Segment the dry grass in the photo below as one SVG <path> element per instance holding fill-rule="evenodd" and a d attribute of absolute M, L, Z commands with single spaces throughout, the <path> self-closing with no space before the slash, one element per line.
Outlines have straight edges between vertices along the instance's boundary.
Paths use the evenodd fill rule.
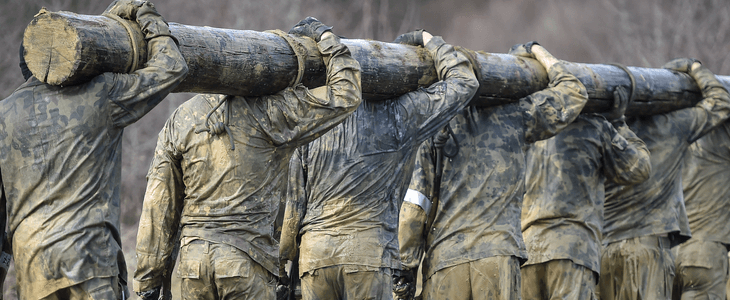
<path fill-rule="evenodd" d="M 590 1 L 568 0 L 461 0 L 447 1 L 425 0 L 384 0 L 362 1 L 340 0 L 280 0 L 258 1 L 220 0 L 212 1 L 155 0 L 155 5 L 167 20 L 187 24 L 252 30 L 287 29 L 304 17 L 311 15 L 334 27 L 335 32 L 346 37 L 390 41 L 400 33 L 417 28 L 423 28 L 451 43 L 489 52 L 506 52 L 512 44 L 537 40 L 559 58 L 572 61 L 595 63 L 617 62 L 633 66 L 657 67 L 672 58 L 684 56 L 696 57 L 717 74 L 730 74 L 730 7 L 725 0 L 702 0 L 692 1 L 670 0 L 604 0 Z M 191 95 L 173 94 L 143 119 L 127 128 L 124 136 L 122 220 L 123 244 L 131 274 L 135 265 L 134 252 L 137 225 L 145 186 L 145 177 L 154 147 L 157 133 L 170 113 Z M 0 97 L 7 97 L 23 81 L 18 68 L 18 49 L 23 30 L 34 14 L 44 5 L 50 10 L 65 10 L 88 14 L 100 14 L 108 4 L 102 1 L 82 0 L 0 0 L 0 25 L 3 30 L 0 40 Z M 4 291 L 6 299 L 15 299 L 14 280 L 11 273 Z"/>

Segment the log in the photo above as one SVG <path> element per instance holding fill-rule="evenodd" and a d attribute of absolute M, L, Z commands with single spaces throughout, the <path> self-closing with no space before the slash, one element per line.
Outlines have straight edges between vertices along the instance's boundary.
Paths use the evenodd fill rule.
<path fill-rule="evenodd" d="M 243 96 L 254 96 L 272 94 L 288 86 L 297 77 L 298 63 L 295 52 L 285 39 L 274 33 L 245 30 L 235 30 L 170 23 L 171 33 L 179 40 L 180 51 L 187 61 L 189 72 L 186 78 L 173 92 L 213 93 Z M 52 12 L 42 9 L 28 26 L 24 32 L 25 58 L 29 68 L 39 80 L 56 85 L 71 85 L 81 83 L 103 72 L 128 72 L 143 65 L 146 54 L 142 52 L 146 47 L 136 23 L 104 16 L 83 15 L 70 12 Z M 360 61 L 363 97 L 367 100 L 376 101 L 391 98 L 438 81 L 431 57 L 423 48 L 369 40 L 343 39 L 355 59 Z M 547 73 L 537 61 L 505 54 L 494 54 L 479 51 L 476 56 L 482 70 L 481 88 L 471 105 L 490 106 L 509 103 L 546 87 L 548 83 Z M 701 100 L 701 93 L 693 79 L 688 75 L 655 68 L 628 67 L 636 79 L 635 100 L 627 111 L 627 115 L 648 115 L 666 112 L 690 106 Z M 607 110 L 613 101 L 612 92 L 616 86 L 630 86 L 629 76 L 620 68 L 610 65 L 571 63 L 569 68 L 586 86 L 590 99 L 583 112 L 599 112 Z M 325 67 L 314 42 L 310 39 L 291 37 L 306 50 L 302 83 L 310 88 L 325 84 Z M 730 88 L 730 76 L 717 76 L 726 88 Z"/>

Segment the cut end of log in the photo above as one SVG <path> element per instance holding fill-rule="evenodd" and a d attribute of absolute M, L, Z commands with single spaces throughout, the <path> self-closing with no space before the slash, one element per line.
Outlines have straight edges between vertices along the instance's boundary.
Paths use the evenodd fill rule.
<path fill-rule="evenodd" d="M 65 18 L 59 17 L 57 13 L 51 12 L 43 8 L 34 18 L 25 30 L 23 43 L 25 47 L 25 59 L 29 69 L 35 77 L 43 82 L 53 85 L 68 84 L 73 82 L 69 79 L 77 68 L 75 64 L 81 59 L 79 36 L 77 31 Z"/>

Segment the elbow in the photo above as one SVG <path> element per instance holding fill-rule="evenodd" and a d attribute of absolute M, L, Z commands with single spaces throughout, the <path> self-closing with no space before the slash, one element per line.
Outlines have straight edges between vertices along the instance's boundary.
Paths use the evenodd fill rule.
<path fill-rule="evenodd" d="M 639 158 L 625 175 L 628 175 L 617 183 L 625 185 L 632 185 L 642 183 L 650 178 L 652 169 L 649 156 Z"/>

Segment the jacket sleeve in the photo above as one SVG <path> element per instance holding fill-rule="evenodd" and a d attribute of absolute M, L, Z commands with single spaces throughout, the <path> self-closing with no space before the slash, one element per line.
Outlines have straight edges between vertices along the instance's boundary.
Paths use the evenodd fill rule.
<path fill-rule="evenodd" d="M 649 178 L 651 171 L 650 153 L 645 143 L 622 121 L 616 121 L 611 124 L 607 121 L 604 121 L 603 139 L 604 147 L 603 159 L 604 167 L 604 173 L 607 179 L 621 185 L 629 185 L 641 183 Z"/>
<path fill-rule="evenodd" d="M 261 129 L 276 146 L 292 143 L 298 146 L 310 142 L 340 123 L 352 113 L 360 105 L 362 98 L 359 62 L 352 58 L 349 49 L 341 43 L 340 38 L 334 35 L 330 35 L 319 42 L 318 47 L 327 69 L 327 75 L 326 86 L 310 90 L 302 85 L 292 88 L 288 88 L 275 95 L 262 97 L 252 105 L 253 114 Z"/>
<path fill-rule="evenodd" d="M 154 156 L 147 177 L 147 183 L 139 225 L 136 248 L 137 264 L 134 279 L 134 291 L 139 292 L 146 291 L 162 285 L 168 261 L 174 249 L 178 244 L 175 239 L 179 226 L 185 191 L 181 166 L 182 153 L 178 148 L 178 130 L 185 129 L 185 116 L 180 116 L 181 122 L 176 122 L 181 110 L 179 108 L 167 122 L 159 134 Z"/>
<path fill-rule="evenodd" d="M 587 102 L 587 93 L 584 85 L 577 78 L 566 69 L 565 62 L 559 62 L 552 66 L 548 72 L 550 82 L 548 88 L 530 95 L 520 100 L 519 104 L 523 111 L 525 130 L 525 140 L 529 143 L 549 138 L 558 133 L 575 120 Z"/>
<path fill-rule="evenodd" d="M 433 58 L 439 81 L 427 87 L 403 95 L 398 98 L 397 102 L 408 116 L 404 124 L 411 126 L 417 126 L 416 133 L 416 141 L 421 142 L 432 136 L 449 122 L 471 99 L 479 88 L 479 83 L 472 69 L 472 65 L 463 53 L 455 50 L 453 46 L 445 43 L 441 37 L 435 36 L 425 46 Z"/>
<path fill-rule="evenodd" d="M 698 70 L 692 71 L 691 74 L 702 91 L 703 100 L 697 103 L 695 107 L 687 108 L 675 112 L 680 115 L 685 114 L 691 115 L 687 118 L 692 122 L 689 125 L 689 134 L 687 142 L 691 144 L 709 132 L 714 128 L 722 123 L 730 117 L 730 96 L 725 88 L 709 70 L 702 65 Z"/>
<path fill-rule="evenodd" d="M 106 81 L 112 83 L 109 92 L 109 98 L 114 104 L 111 111 L 111 117 L 115 126 L 125 127 L 137 121 L 150 111 L 158 104 L 184 79 L 188 69 L 187 65 L 172 38 L 168 36 L 160 36 L 147 41 L 148 59 L 144 67 L 129 74 L 105 73 Z"/>
<path fill-rule="evenodd" d="M 297 237 L 299 232 L 300 226 L 305 214 L 307 205 L 307 199 L 305 187 L 306 177 L 301 149 L 309 146 L 305 145 L 295 151 L 290 160 L 289 167 L 289 180 L 286 197 L 286 203 L 280 243 L 280 258 L 282 261 L 287 260 L 295 260 L 298 254 L 298 250 Z"/>
<path fill-rule="evenodd" d="M 426 140 L 419 148 L 413 173 L 409 188 L 406 193 L 399 215 L 398 238 L 399 243 L 402 269 L 407 270 L 411 270 L 418 267 L 422 256 L 425 250 L 425 241 L 424 236 L 429 215 L 431 210 L 437 208 L 432 206 L 432 189 L 435 169 L 433 163 L 434 159 L 432 153 L 430 140 Z"/>

